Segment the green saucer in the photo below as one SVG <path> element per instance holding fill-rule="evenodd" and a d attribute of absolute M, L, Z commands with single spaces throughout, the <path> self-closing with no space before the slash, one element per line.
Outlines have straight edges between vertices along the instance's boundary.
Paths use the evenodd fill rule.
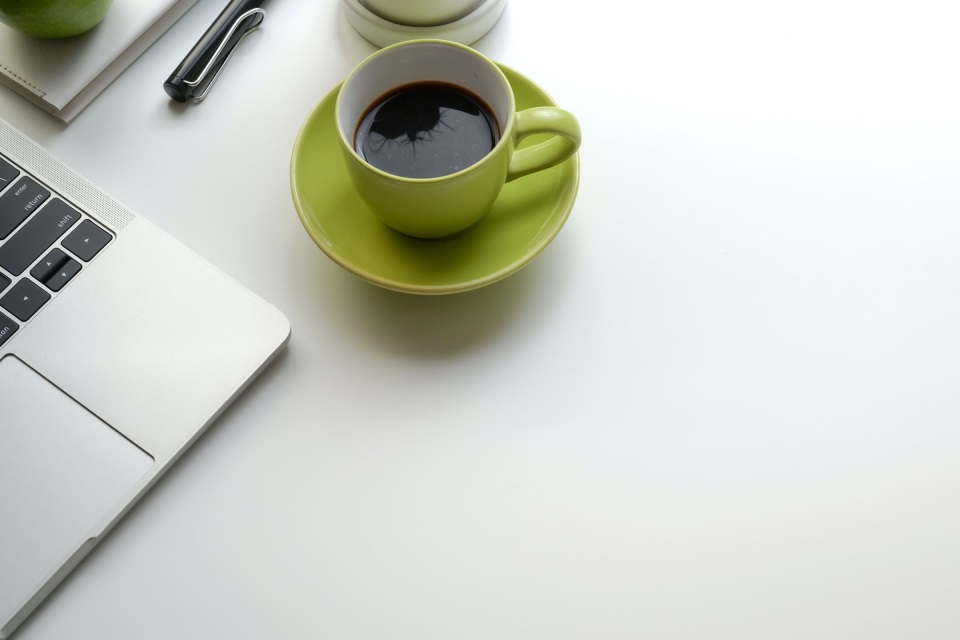
<path fill-rule="evenodd" d="M 303 124 L 293 148 L 291 164 L 291 191 L 300 219 L 313 240 L 334 261 L 352 273 L 372 283 L 392 290 L 420 294 L 450 294 L 483 287 L 513 274 L 534 259 L 555 238 L 569 216 L 579 187 L 579 158 L 577 154 L 561 164 L 506 184 L 489 215 L 469 230 L 444 239 L 420 240 L 397 232 L 377 220 L 353 189 L 342 160 L 334 118 L 338 85 L 318 105 Z M 555 106 L 554 102 L 537 84 L 510 68 L 500 65 L 513 87 L 518 111 L 535 106 Z"/>

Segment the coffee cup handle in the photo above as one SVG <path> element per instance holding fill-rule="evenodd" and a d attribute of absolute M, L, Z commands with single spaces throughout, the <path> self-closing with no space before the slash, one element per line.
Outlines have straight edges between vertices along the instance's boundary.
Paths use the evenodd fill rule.
<path fill-rule="evenodd" d="M 550 139 L 523 149 L 515 149 L 510 161 L 506 182 L 557 165 L 570 157 L 578 150 L 581 140 L 581 132 L 579 122 L 572 113 L 556 107 L 535 107 L 516 113 L 515 118 L 513 135 L 515 147 L 526 137 L 536 134 L 555 134 Z"/>

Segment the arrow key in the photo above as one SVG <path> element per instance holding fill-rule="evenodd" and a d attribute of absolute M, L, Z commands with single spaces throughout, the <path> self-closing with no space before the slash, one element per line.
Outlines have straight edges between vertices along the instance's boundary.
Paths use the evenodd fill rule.
<path fill-rule="evenodd" d="M 91 220 L 87 219 L 80 223 L 62 242 L 62 246 L 85 262 L 90 261 L 113 238 L 110 234 Z"/>
<path fill-rule="evenodd" d="M 70 259 L 61 249 L 54 248 L 36 264 L 29 274 L 39 282 L 44 283 L 59 269 Z"/>
<path fill-rule="evenodd" d="M 76 260 L 68 259 L 59 268 L 47 277 L 43 282 L 50 290 L 57 292 L 81 270 L 81 266 Z"/>
<path fill-rule="evenodd" d="M 23 322 L 29 320 L 51 296 L 27 278 L 23 278 L 12 287 L 0 300 L 0 305 Z"/>

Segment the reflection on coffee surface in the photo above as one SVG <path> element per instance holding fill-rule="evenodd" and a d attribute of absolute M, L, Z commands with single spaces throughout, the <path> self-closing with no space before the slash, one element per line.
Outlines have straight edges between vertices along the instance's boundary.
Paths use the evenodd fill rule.
<path fill-rule="evenodd" d="M 370 108 L 361 120 L 356 132 L 354 146 L 359 155 L 372 165 L 390 174 L 412 178 L 432 178 L 455 173 L 472 165 L 488 154 L 496 144 L 500 134 L 497 122 L 482 100 L 465 90 L 446 83 L 430 82 L 404 86 L 382 98 Z"/>

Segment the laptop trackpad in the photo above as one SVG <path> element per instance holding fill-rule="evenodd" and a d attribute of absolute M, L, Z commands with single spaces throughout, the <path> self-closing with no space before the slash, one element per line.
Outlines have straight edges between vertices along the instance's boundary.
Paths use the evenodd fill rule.
<path fill-rule="evenodd" d="M 89 537 L 99 534 L 98 524 L 118 507 L 154 462 L 149 456 L 14 356 L 0 358 L 0 519 L 0 624 L 56 569 Z"/>

